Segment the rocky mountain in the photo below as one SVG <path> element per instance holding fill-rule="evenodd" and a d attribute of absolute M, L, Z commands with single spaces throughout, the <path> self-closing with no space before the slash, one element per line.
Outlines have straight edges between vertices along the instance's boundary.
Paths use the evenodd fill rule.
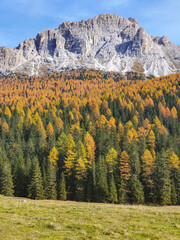
<path fill-rule="evenodd" d="M 160 76 L 180 71 L 180 46 L 173 44 L 166 36 L 160 37 L 156 37 L 148 35 L 143 27 L 139 26 L 137 20 L 133 18 L 126 19 L 117 15 L 103 14 L 98 17 L 85 21 L 73 22 L 64 22 L 56 29 L 50 29 L 38 33 L 35 39 L 28 39 L 20 43 L 18 47 L 14 49 L 7 47 L 0 47 L 0 70 L 1 74 L 7 74 L 12 72 L 23 73 L 30 75 L 34 75 L 74 68 L 91 68 L 109 71 L 126 72 L 133 70 L 148 75 Z"/>

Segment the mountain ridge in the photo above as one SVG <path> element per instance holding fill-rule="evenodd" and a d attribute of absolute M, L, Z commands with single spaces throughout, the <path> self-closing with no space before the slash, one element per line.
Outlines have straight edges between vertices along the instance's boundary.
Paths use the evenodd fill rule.
<path fill-rule="evenodd" d="M 149 75 L 160 76 L 178 72 L 180 71 L 180 46 L 173 43 L 165 36 L 161 37 L 154 37 L 146 33 L 145 29 L 138 24 L 137 20 L 131 17 L 127 19 L 114 14 L 107 13 L 87 20 L 83 20 L 76 22 L 63 22 L 58 28 L 45 30 L 37 34 L 35 38 L 30 38 L 23 41 L 14 49 L 7 47 L 0 47 L 0 70 L 1 74 L 16 73 L 25 73 L 29 75 L 38 75 L 55 71 L 59 72 L 66 69 L 89 68 L 126 73 L 131 70 L 143 73 Z"/>

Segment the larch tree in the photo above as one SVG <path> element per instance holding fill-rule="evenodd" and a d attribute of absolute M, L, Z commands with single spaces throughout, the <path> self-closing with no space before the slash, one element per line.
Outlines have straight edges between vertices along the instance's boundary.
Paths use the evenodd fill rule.
<path fill-rule="evenodd" d="M 142 166 L 142 178 L 145 185 L 145 187 L 146 195 L 145 193 L 146 200 L 152 200 L 153 190 L 154 185 L 153 176 L 152 176 L 154 172 L 155 168 L 155 159 L 152 155 L 150 151 L 147 148 L 141 158 L 142 163 L 141 168 Z"/>
<path fill-rule="evenodd" d="M 57 149 L 55 148 L 57 147 L 53 147 L 50 152 L 49 155 L 49 160 L 52 164 L 55 170 L 57 168 L 58 154 L 59 154 Z"/>
<path fill-rule="evenodd" d="M 90 168 L 92 164 L 92 163 L 95 159 L 95 151 L 96 147 L 95 142 L 93 138 L 89 133 L 90 132 L 87 132 L 85 137 L 85 141 L 87 152 L 87 159 L 88 157 Z"/>
<path fill-rule="evenodd" d="M 106 161 L 108 168 L 109 173 L 113 173 L 114 168 L 117 163 L 117 158 L 118 154 L 116 150 L 113 148 L 111 148 L 106 156 Z"/>
<path fill-rule="evenodd" d="M 123 151 L 120 156 L 120 173 L 122 177 L 125 181 L 128 181 L 130 178 L 131 174 L 131 170 L 129 156 L 126 151 Z"/>

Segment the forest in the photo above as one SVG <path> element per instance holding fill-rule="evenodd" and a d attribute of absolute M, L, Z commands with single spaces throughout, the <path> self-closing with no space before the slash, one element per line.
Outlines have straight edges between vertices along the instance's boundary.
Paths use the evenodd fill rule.
<path fill-rule="evenodd" d="M 96 202 L 142 204 L 175 205 L 180 204 L 180 79 L 180 73 L 145 80 L 138 74 L 130 73 L 126 81 L 121 74 L 95 70 L 82 69 L 67 71 L 40 76 L 29 76 L 17 75 L 0 78 L 0 195 L 26 197 L 34 199 L 51 199 Z"/>

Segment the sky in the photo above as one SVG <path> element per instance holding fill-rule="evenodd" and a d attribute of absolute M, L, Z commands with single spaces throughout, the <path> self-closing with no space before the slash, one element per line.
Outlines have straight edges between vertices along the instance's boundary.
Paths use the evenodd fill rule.
<path fill-rule="evenodd" d="M 136 18 L 140 25 L 140 26 L 144 27 L 147 33 L 154 36 L 161 36 L 165 35 L 173 42 L 180 45 L 180 0 L 90 0 L 34 0 L 0 0 L 0 46 L 17 47 L 20 42 L 28 38 L 35 38 L 38 32 L 46 29 L 57 28 L 63 21 L 76 21 L 89 19 L 104 13 L 116 14 L 125 18 L 132 17 Z"/>

